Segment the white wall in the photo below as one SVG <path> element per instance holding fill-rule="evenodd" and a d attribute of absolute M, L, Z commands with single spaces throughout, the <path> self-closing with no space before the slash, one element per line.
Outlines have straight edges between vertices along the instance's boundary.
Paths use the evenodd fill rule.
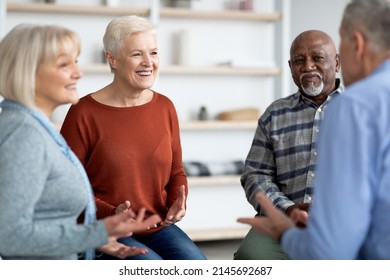
<path fill-rule="evenodd" d="M 290 36 L 291 34 L 290 43 L 300 33 L 306 30 L 313 29 L 317 29 L 328 33 L 333 39 L 338 50 L 340 40 L 338 30 L 339 32 L 339 25 L 341 21 L 343 11 L 349 0 L 290 0 L 291 13 L 290 14 L 291 23 Z M 296 87 L 292 80 L 290 81 L 291 89 L 291 93 L 296 91 Z"/>
<path fill-rule="evenodd" d="M 338 31 L 343 11 L 349 0 L 291 0 L 291 41 L 300 33 L 305 30 L 312 29 L 318 29 L 328 33 L 334 40 L 338 46 L 339 40 L 339 36 Z"/>

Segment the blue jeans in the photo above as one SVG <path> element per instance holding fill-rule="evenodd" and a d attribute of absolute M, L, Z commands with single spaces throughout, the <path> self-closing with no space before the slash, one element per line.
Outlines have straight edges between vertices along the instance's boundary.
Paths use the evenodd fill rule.
<path fill-rule="evenodd" d="M 146 236 L 132 236 L 118 239 L 118 242 L 122 243 L 128 246 L 134 246 L 149 249 L 147 254 L 128 257 L 125 259 L 132 260 L 206 260 L 205 256 L 195 244 L 180 228 L 175 225 L 165 227 L 152 235 Z M 97 259 L 115 259 L 117 258 L 104 254 Z"/>

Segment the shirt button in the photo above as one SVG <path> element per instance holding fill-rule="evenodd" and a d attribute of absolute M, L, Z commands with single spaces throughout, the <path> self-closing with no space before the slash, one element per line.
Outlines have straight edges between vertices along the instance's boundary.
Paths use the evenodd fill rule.
<path fill-rule="evenodd" d="M 310 172 L 310 176 L 313 177 L 315 176 L 315 173 L 314 172 Z"/>

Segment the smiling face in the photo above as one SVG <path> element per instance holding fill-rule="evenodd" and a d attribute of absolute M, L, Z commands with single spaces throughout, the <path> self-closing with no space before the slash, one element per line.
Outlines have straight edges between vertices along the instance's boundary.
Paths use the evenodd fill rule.
<path fill-rule="evenodd" d="M 55 59 L 51 62 L 42 63 L 38 68 L 35 81 L 35 100 L 38 107 L 49 116 L 53 110 L 60 105 L 67 104 L 74 104 L 78 102 L 79 98 L 76 87 L 78 80 L 81 78 L 82 74 L 77 64 L 78 50 L 75 48 L 69 52 L 61 51 Z"/>
<path fill-rule="evenodd" d="M 159 56 L 157 46 L 157 40 L 155 34 L 151 31 L 146 31 L 142 32 L 137 32 L 132 34 L 124 40 L 124 47 L 120 50 L 118 55 L 109 57 L 111 60 L 110 64 L 114 70 L 115 76 L 115 80 L 125 85 L 135 91 L 140 91 L 151 88 L 157 76 L 159 65 Z"/>
<path fill-rule="evenodd" d="M 313 97 L 321 95 L 327 95 L 333 91 L 335 86 L 336 73 L 339 71 L 339 62 L 335 47 L 331 39 L 325 33 L 318 31 L 308 31 L 299 35 L 294 41 L 291 47 L 290 58 L 289 64 L 293 79 L 298 88 L 308 96 Z"/>

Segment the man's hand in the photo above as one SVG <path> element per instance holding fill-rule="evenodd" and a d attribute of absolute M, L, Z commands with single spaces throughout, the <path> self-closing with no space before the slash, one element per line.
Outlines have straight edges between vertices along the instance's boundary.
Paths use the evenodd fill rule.
<path fill-rule="evenodd" d="M 307 203 L 304 203 L 300 204 L 296 204 L 292 206 L 287 209 L 286 214 L 293 220 L 296 225 L 297 226 L 302 228 L 306 227 L 307 222 L 309 218 L 308 211 L 310 206 L 311 205 Z"/>
<path fill-rule="evenodd" d="M 287 229 L 295 226 L 294 221 L 288 217 L 285 213 L 275 207 L 272 203 L 266 196 L 264 193 L 259 193 L 255 196 L 257 201 L 265 211 L 267 216 L 265 217 L 239 218 L 237 221 L 241 223 L 249 224 L 257 231 L 265 234 L 277 241 L 279 241 L 282 234 Z"/>

